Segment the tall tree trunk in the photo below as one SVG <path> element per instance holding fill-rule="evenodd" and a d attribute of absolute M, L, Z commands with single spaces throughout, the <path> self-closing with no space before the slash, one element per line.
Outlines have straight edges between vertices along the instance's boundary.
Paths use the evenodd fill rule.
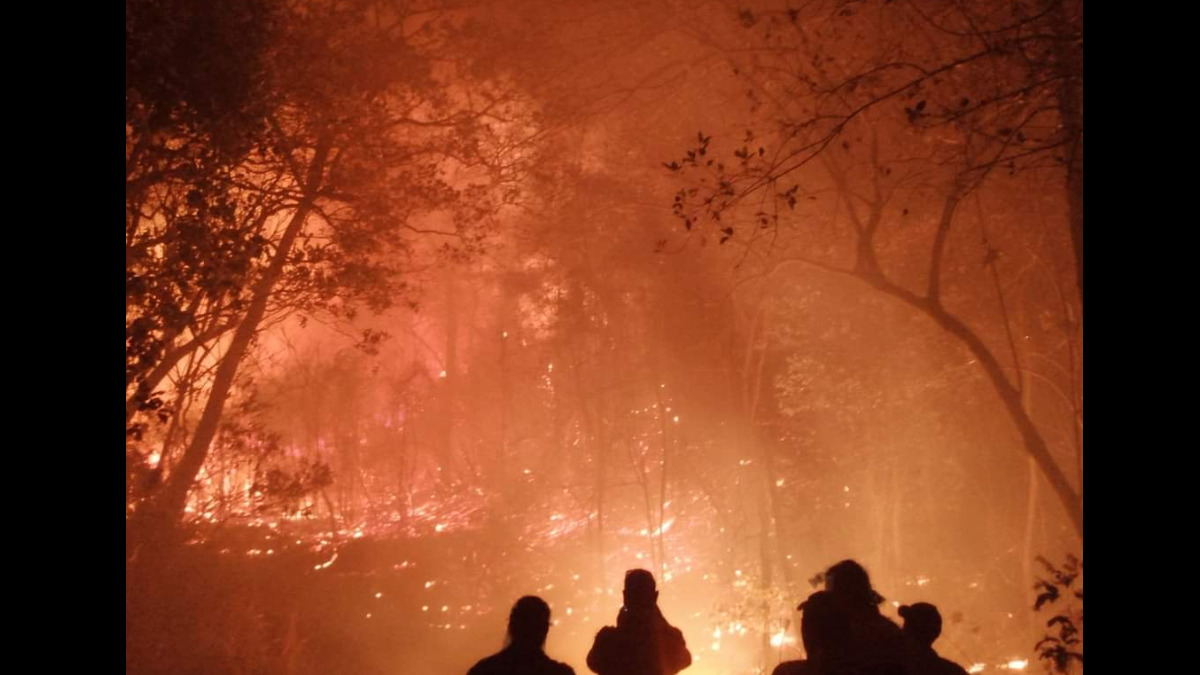
<path fill-rule="evenodd" d="M 838 187 L 857 232 L 857 258 L 853 269 L 847 270 L 806 259 L 800 261 L 826 270 L 855 278 L 866 283 L 880 292 L 900 300 L 929 317 L 940 327 L 958 339 L 980 363 L 1020 434 L 1025 451 L 1034 459 L 1062 504 L 1078 535 L 1082 539 L 1083 524 L 1082 500 L 1051 453 L 1043 436 L 1022 406 L 1020 389 L 1010 381 L 996 356 L 977 333 L 958 317 L 945 310 L 940 300 L 940 280 L 943 246 L 937 242 L 944 239 L 952 223 L 956 208 L 963 196 L 963 186 L 956 184 L 946 197 L 930 261 L 929 284 L 926 295 L 921 295 L 887 279 L 878 263 L 874 246 L 874 237 L 881 222 L 886 199 L 878 189 L 870 205 L 868 217 L 861 218 L 850 195 L 844 171 L 831 161 L 827 161 L 830 175 Z M 784 261 L 777 264 L 772 273 L 789 262 Z"/>
<path fill-rule="evenodd" d="M 577 348 L 571 357 L 571 366 L 584 436 L 590 448 L 595 462 L 594 491 L 593 499 L 596 525 L 593 542 L 595 559 L 595 576 L 598 588 L 607 589 L 606 558 L 606 550 L 604 538 L 604 525 L 606 502 L 608 445 L 602 406 L 602 402 L 596 405 L 597 410 L 592 409 L 592 397 L 586 393 L 583 380 L 581 359 Z"/>
<path fill-rule="evenodd" d="M 1083 147 L 1082 44 L 1064 38 L 1076 35 L 1082 41 L 1082 3 L 1070 3 L 1060 0 L 1054 7 L 1054 17 L 1057 24 L 1057 31 L 1064 39 L 1057 40 L 1056 61 L 1061 78 L 1057 94 L 1058 106 L 1066 142 L 1067 195 L 1068 199 L 1070 230 L 1075 257 L 1075 270 L 1081 305 L 1083 298 L 1083 272 L 1082 268 L 1083 246 Z"/>
<path fill-rule="evenodd" d="M 442 379 L 442 415 L 439 422 L 439 437 L 438 441 L 439 465 L 437 474 L 439 490 L 448 490 L 452 482 L 455 438 L 454 428 L 458 391 L 458 356 L 459 324 L 457 290 L 452 273 L 447 273 L 445 279 L 445 329 L 446 327 L 444 373 Z"/>
<path fill-rule="evenodd" d="M 669 457 L 673 440 L 669 433 L 670 427 L 667 423 L 667 411 L 660 387 L 652 383 L 656 398 L 661 438 L 662 460 L 661 459 L 657 529 L 657 554 L 660 567 L 659 572 L 662 577 L 663 570 L 669 567 L 666 560 L 664 536 L 665 511 L 667 498 Z M 662 379 L 660 374 L 657 379 Z"/>
<path fill-rule="evenodd" d="M 1034 550 L 1034 530 L 1038 506 L 1038 470 L 1033 458 L 1028 459 L 1029 470 L 1026 512 L 1024 531 L 1022 561 L 1022 574 L 1023 590 L 1027 592 L 1034 588 L 1036 581 L 1034 575 L 1033 564 L 1036 554 Z M 1028 628 L 1032 635 L 1036 635 L 1039 622 L 1037 616 L 1032 612 L 1028 612 Z"/>
<path fill-rule="evenodd" d="M 772 553 L 772 513 L 766 491 L 758 490 L 758 508 L 760 524 L 760 590 L 762 597 L 760 609 L 762 625 L 761 650 L 761 659 L 762 672 L 769 670 L 774 654 L 771 643 L 771 604 L 769 600 L 773 584 L 773 571 L 774 563 Z"/>
<path fill-rule="evenodd" d="M 940 327 L 959 339 L 981 364 L 1021 437 L 1025 449 L 1037 464 L 1062 504 L 1078 535 L 1082 538 L 1083 524 L 1082 500 L 1051 453 L 1047 444 L 1033 420 L 1025 410 L 1022 402 L 1020 390 L 1010 382 L 994 353 L 983 343 L 982 339 L 963 322 L 940 307 L 902 288 L 881 280 L 871 283 L 878 289 L 903 301 L 926 314 Z"/>

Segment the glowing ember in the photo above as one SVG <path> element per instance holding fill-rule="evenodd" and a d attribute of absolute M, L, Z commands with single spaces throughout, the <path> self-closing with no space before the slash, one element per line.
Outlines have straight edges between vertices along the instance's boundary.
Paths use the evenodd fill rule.
<path fill-rule="evenodd" d="M 985 664 L 981 663 L 973 663 L 968 669 L 967 667 L 967 672 L 972 674 L 981 672 L 986 668 Z"/>
<path fill-rule="evenodd" d="M 1029 662 L 1025 659 L 1021 659 L 1017 658 L 1009 661 L 1006 665 L 1007 668 L 1014 670 L 1024 670 L 1027 666 Z"/>

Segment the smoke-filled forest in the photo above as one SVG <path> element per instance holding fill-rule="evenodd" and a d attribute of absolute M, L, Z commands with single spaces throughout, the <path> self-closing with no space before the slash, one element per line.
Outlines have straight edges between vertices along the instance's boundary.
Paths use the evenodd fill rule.
<path fill-rule="evenodd" d="M 581 675 L 598 671 L 588 651 L 631 605 L 629 569 L 651 572 L 661 616 L 686 639 L 691 675 L 767 675 L 786 662 L 821 663 L 806 627 L 838 561 L 855 560 L 870 573 L 873 617 L 895 629 L 919 602 L 940 610 L 936 652 L 971 673 L 1082 672 L 1083 386 L 1083 171 L 1082 2 L 1058 0 L 126 0 L 126 673 L 463 674 L 487 656 L 520 643 L 517 598 L 537 595 L 550 610 L 543 652 Z M 808 673 L 873 673 L 820 666 Z"/>

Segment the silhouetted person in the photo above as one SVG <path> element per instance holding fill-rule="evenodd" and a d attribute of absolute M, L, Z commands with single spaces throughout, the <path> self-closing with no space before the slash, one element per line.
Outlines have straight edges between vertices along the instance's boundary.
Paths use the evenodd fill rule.
<path fill-rule="evenodd" d="M 868 574 L 862 566 L 851 560 L 844 560 L 829 568 L 825 574 L 826 590 L 813 593 L 798 609 L 803 612 L 801 623 L 801 636 L 808 660 L 784 662 L 776 668 L 775 675 L 903 675 L 906 656 L 906 642 L 901 629 L 879 612 L 878 605 L 884 600 L 871 586 Z"/>
<path fill-rule="evenodd" d="M 879 605 L 885 599 L 872 588 L 868 573 L 860 564 L 852 560 L 844 560 L 828 568 L 825 574 L 825 584 L 838 625 L 844 627 L 832 640 L 832 649 L 840 663 L 845 663 L 856 672 L 872 675 L 902 673 L 906 652 L 903 632 L 896 624 L 879 612 Z"/>
<path fill-rule="evenodd" d="M 904 620 L 903 630 L 908 642 L 907 675 L 966 675 L 967 671 L 959 665 L 938 655 L 932 645 L 941 634 L 942 620 L 937 607 L 929 603 L 922 603 L 899 607 L 899 613 Z"/>
<path fill-rule="evenodd" d="M 636 569 L 626 572 L 623 594 L 624 604 L 618 615 L 616 627 L 606 626 L 598 632 L 587 658 L 587 667 L 600 675 L 674 675 L 691 664 L 692 659 L 681 632 L 667 623 L 657 605 L 658 593 L 653 575 L 646 570 Z"/>
<path fill-rule="evenodd" d="M 836 642 L 836 635 L 846 629 L 841 623 L 827 591 L 818 591 L 796 608 L 802 613 L 800 626 L 801 638 L 807 658 L 803 660 L 786 661 L 779 664 L 773 671 L 772 675 L 823 675 L 836 669 L 833 663 L 832 645 Z"/>
<path fill-rule="evenodd" d="M 546 602 L 535 596 L 521 597 L 514 605 L 509 616 L 507 645 L 501 652 L 480 661 L 468 671 L 468 675 L 574 675 L 573 669 L 565 664 L 552 660 L 544 653 L 543 648 L 550 624 L 550 609 Z"/>

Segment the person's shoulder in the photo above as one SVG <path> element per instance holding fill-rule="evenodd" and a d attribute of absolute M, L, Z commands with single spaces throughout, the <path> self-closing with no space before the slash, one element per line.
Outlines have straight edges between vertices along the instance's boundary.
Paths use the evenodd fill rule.
<path fill-rule="evenodd" d="M 499 672 L 497 668 L 500 655 L 496 654 L 480 659 L 469 671 L 467 675 L 490 675 L 493 673 Z"/>
<path fill-rule="evenodd" d="M 870 627 L 871 631 L 876 635 L 878 639 L 883 639 L 896 644 L 903 643 L 907 640 L 904 635 L 903 630 L 897 623 L 890 618 L 881 614 L 875 614 L 871 616 Z"/>
<path fill-rule="evenodd" d="M 871 615 L 874 623 L 885 630 L 903 633 L 903 630 L 898 623 L 891 618 L 885 615 L 877 611 Z"/>
<path fill-rule="evenodd" d="M 806 662 L 801 660 L 794 660 L 792 661 L 786 661 L 782 662 L 772 671 L 772 675 L 806 675 L 810 672 Z"/>
<path fill-rule="evenodd" d="M 547 669 L 547 673 L 553 675 L 575 675 L 574 671 L 572 667 L 564 663 L 552 660 L 550 660 L 549 666 Z"/>
<path fill-rule="evenodd" d="M 968 671 L 957 663 L 948 659 L 939 656 L 938 660 L 940 664 L 940 673 L 943 675 L 968 675 Z"/>
<path fill-rule="evenodd" d="M 620 634 L 617 628 L 612 626 L 603 626 L 596 634 L 593 640 L 592 651 L 600 650 L 603 651 L 609 651 L 615 647 L 615 644 L 619 639 Z"/>
<path fill-rule="evenodd" d="M 846 671 L 836 666 L 831 669 L 823 669 L 819 668 L 809 661 L 804 659 L 781 662 L 776 668 L 771 675 L 821 675 L 827 673 L 834 673 L 857 672 L 855 671 Z"/>

